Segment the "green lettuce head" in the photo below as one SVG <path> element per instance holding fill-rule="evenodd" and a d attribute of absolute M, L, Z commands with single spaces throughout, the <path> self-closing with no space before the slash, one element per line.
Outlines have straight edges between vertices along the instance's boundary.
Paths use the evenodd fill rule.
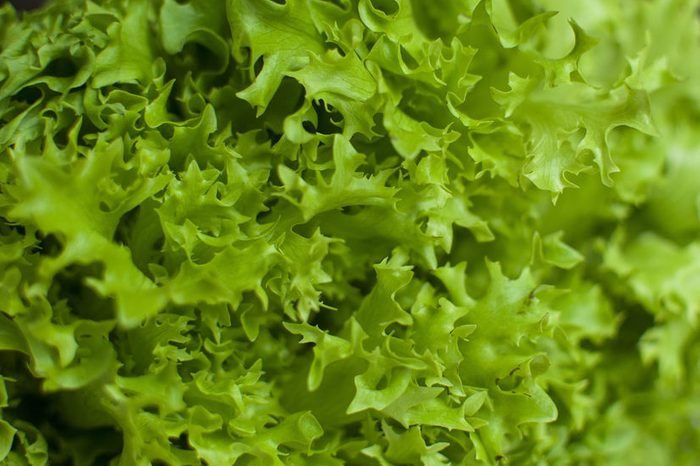
<path fill-rule="evenodd" d="M 700 123 L 700 30 L 694 1 L 408 0 L 51 0 L 40 10 L 19 13 L 6 3 L 0 10 L 0 461 L 8 465 L 319 465 L 469 465 L 576 466 L 695 465 L 700 454 Z"/>

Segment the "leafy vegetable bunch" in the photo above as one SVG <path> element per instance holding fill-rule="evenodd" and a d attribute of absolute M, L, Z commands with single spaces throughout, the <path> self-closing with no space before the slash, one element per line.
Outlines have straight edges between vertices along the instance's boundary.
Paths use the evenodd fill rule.
<path fill-rule="evenodd" d="M 700 47 L 694 0 L 549 0 L 55 0 L 39 11 L 19 14 L 6 4 L 0 10 L 0 460 L 8 465 L 505 465 L 695 465 L 700 454 L 700 216 Z"/>

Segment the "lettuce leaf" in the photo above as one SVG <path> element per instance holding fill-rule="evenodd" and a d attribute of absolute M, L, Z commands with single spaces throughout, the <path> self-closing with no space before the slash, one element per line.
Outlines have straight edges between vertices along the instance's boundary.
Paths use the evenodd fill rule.
<path fill-rule="evenodd" d="M 700 442 L 700 340 L 699 335 L 700 209 L 698 124 L 700 59 L 695 1 L 408 0 L 51 0 L 37 11 L 19 12 L 4 3 L 0 11 L 0 464 L 221 465 L 577 465 L 696 464 Z"/>

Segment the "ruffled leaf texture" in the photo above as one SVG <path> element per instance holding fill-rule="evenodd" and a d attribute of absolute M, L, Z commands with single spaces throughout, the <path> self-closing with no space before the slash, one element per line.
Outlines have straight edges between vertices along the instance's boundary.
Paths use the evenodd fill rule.
<path fill-rule="evenodd" d="M 39 11 L 18 13 L 5 3 L 0 9 L 0 461 L 9 465 L 485 465 L 576 466 L 695 465 L 700 454 L 700 381 L 698 319 L 700 312 L 700 127 L 700 54 L 694 1 L 513 0 L 52 0 Z"/>

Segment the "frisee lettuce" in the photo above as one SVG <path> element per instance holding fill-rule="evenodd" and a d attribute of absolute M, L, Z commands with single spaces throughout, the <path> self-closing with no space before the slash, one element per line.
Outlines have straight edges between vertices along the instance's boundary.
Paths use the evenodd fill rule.
<path fill-rule="evenodd" d="M 700 294 L 700 201 L 698 143 L 700 56 L 695 1 L 407 0 L 54 0 L 38 12 L 18 13 L 5 3 L 0 10 L 0 460 L 9 465 L 406 465 L 694 465 L 700 452 L 700 379 L 698 325 Z"/>

